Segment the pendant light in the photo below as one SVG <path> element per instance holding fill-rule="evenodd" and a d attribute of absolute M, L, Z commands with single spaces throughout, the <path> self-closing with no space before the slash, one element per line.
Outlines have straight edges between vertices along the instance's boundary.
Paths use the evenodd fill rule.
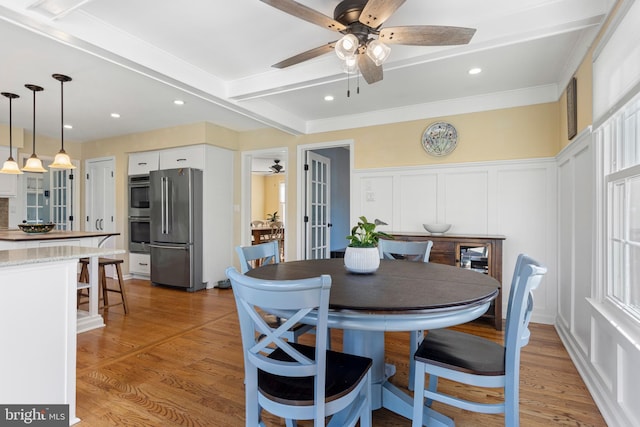
<path fill-rule="evenodd" d="M 35 150 L 36 130 L 35 125 L 36 121 L 35 117 L 36 107 L 36 92 L 43 91 L 43 88 L 39 86 L 31 84 L 27 84 L 24 86 L 33 92 L 33 149 L 32 154 L 27 161 L 25 167 L 21 168 L 25 172 L 30 172 L 43 173 L 48 171 L 43 168 L 41 160 L 37 156 Z"/>
<path fill-rule="evenodd" d="M 20 174 L 24 173 L 19 169 L 19 166 L 12 156 L 12 100 L 19 97 L 19 95 L 11 93 L 5 92 L 0 93 L 9 99 L 9 157 L 4 163 L 0 173 L 7 174 Z"/>
<path fill-rule="evenodd" d="M 61 149 L 56 155 L 53 163 L 49 165 L 49 168 L 64 169 L 74 169 L 76 168 L 71 162 L 69 155 L 65 153 L 64 146 L 64 100 L 63 89 L 64 83 L 72 80 L 71 78 L 65 75 L 59 74 L 53 74 L 52 77 L 60 82 L 61 90 Z"/>

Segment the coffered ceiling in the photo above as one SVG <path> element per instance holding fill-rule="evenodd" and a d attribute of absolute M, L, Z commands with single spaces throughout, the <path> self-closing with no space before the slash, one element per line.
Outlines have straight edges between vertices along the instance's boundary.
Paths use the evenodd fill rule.
<path fill-rule="evenodd" d="M 274 127 L 297 135 L 506 107 L 556 101 L 593 41 L 615 0 L 407 0 L 384 26 L 441 25 L 469 27 L 478 29 L 468 46 L 436 47 L 392 45 L 391 57 L 384 65 L 384 80 L 370 85 L 361 78 L 343 73 L 338 59 L 333 52 L 285 69 L 272 69 L 271 64 L 339 38 L 335 33 L 294 17 L 257 0 L 188 0 L 0 0 L 0 90 L 17 93 L 22 97 L 14 102 L 13 125 L 31 129 L 32 93 L 23 86 L 29 82 L 46 88 L 37 95 L 37 133 L 53 137 L 60 135 L 60 84 L 51 77 L 54 72 L 68 75 L 74 79 L 64 86 L 65 118 L 74 128 L 64 133 L 67 140 L 85 141 L 193 122 L 206 121 L 238 131 Z M 331 17 L 338 0 L 299 0 L 302 4 Z M 1 107 L 0 123 L 8 123 L 8 108 Z M 481 74 L 468 75 L 469 68 L 482 67 Z M 177 98 L 186 102 L 181 107 L 172 104 Z M 334 101 L 324 101 L 325 95 L 333 95 Z M 120 113 L 120 119 L 111 118 L 110 113 Z"/>

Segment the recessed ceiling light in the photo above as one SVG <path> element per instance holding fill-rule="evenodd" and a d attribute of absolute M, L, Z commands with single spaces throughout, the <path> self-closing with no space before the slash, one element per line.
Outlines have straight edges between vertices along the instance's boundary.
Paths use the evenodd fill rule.
<path fill-rule="evenodd" d="M 65 124 L 64 127 L 66 129 L 73 129 L 73 126 L 69 124 Z"/>
<path fill-rule="evenodd" d="M 324 98 L 325 101 L 332 101 L 334 100 L 334 96 L 330 95 L 326 95 Z"/>
<path fill-rule="evenodd" d="M 478 74 L 482 72 L 482 69 L 478 67 L 474 67 L 474 68 L 469 69 L 468 73 L 471 75 L 473 75 Z"/>
<path fill-rule="evenodd" d="M 111 116 L 113 118 L 120 118 L 120 114 L 116 113 L 111 113 L 110 117 Z"/>
<path fill-rule="evenodd" d="M 185 104 L 185 102 L 183 100 L 177 99 L 172 102 L 176 105 L 180 105 L 180 106 Z"/>

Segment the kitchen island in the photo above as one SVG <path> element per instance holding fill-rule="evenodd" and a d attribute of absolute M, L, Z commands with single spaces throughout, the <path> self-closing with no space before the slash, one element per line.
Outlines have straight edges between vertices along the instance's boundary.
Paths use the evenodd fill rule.
<path fill-rule="evenodd" d="M 72 246 L 49 246 L 0 251 L 0 339 L 3 343 L 3 349 L 0 353 L 0 401 L 4 404 L 69 404 L 69 425 L 78 422 L 75 413 L 76 349 L 76 336 L 79 320 L 76 307 L 77 291 L 77 267 L 79 258 L 89 257 L 94 267 L 93 277 L 97 276 L 97 257 L 125 252 L 121 250 Z"/>
<path fill-rule="evenodd" d="M 94 231 L 89 232 L 83 231 L 64 231 L 54 230 L 47 233 L 26 233 L 20 230 L 0 230 L 0 251 L 31 248 L 39 248 L 65 246 L 93 248 L 102 247 L 111 236 L 120 235 L 115 232 Z M 95 265 L 90 264 L 89 269 L 90 282 L 86 285 L 89 289 L 89 305 L 88 310 L 77 310 L 77 332 L 83 332 L 104 326 L 104 320 L 98 312 L 98 268 L 96 259 Z M 126 251 L 111 249 L 109 254 L 120 254 Z"/>

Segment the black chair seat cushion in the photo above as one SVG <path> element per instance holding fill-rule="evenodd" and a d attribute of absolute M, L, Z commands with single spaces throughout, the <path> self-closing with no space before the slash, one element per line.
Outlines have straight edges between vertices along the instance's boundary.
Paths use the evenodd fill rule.
<path fill-rule="evenodd" d="M 353 390 L 366 374 L 372 363 L 370 358 L 358 356 L 327 350 L 325 401 L 329 402 L 341 397 Z M 261 393 L 274 401 L 290 405 L 307 406 L 314 404 L 314 377 L 287 377 L 275 375 L 259 370 L 258 375 L 258 387 Z M 307 357 L 315 360 L 315 347 L 292 343 L 290 344 Z M 291 357 L 279 348 L 270 353 L 269 357 L 280 361 L 292 361 Z"/>
<path fill-rule="evenodd" d="M 480 375 L 505 375 L 505 348 L 501 345 L 491 341 L 474 335 L 447 329 L 429 331 L 414 356 L 415 360 L 458 371 Z"/>

